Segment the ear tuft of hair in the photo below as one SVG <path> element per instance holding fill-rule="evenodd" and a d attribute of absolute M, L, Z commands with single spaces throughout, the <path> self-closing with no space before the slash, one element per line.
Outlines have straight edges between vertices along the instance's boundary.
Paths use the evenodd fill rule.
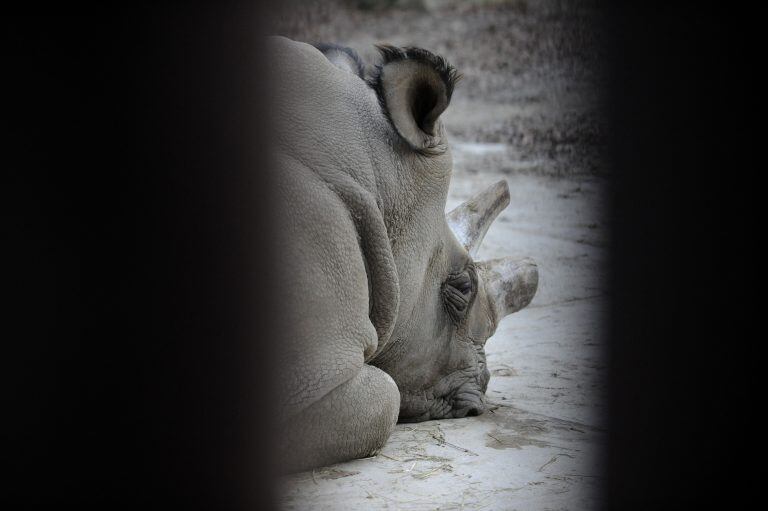
<path fill-rule="evenodd" d="M 462 77 L 461 73 L 443 57 L 435 54 L 425 49 L 416 47 L 398 47 L 386 44 L 375 46 L 379 52 L 382 58 L 382 63 L 376 66 L 378 72 L 375 75 L 368 83 L 375 82 L 380 76 L 380 72 L 382 67 L 389 63 L 404 60 L 408 60 L 420 62 L 430 66 L 433 70 L 439 74 L 446 87 L 447 97 L 449 102 L 456 84 L 460 81 Z"/>
<path fill-rule="evenodd" d="M 316 43 L 312 45 L 319 50 L 332 64 L 357 76 L 362 79 L 365 79 L 365 64 L 354 49 L 331 43 Z"/>
<path fill-rule="evenodd" d="M 376 66 L 372 77 L 367 82 L 375 91 L 383 111 L 402 138 L 414 149 L 419 151 L 432 152 L 441 146 L 436 129 L 438 119 L 449 105 L 455 86 L 461 77 L 457 70 L 444 58 L 421 48 L 411 47 L 402 48 L 389 45 L 376 45 L 383 61 Z"/>

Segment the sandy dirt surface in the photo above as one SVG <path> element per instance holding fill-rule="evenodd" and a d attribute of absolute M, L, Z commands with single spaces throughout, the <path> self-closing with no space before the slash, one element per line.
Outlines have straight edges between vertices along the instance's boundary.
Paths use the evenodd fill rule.
<path fill-rule="evenodd" d="M 420 2 L 421 8 L 356 9 L 345 3 L 310 3 L 281 14 L 275 33 L 300 40 L 337 42 L 353 47 L 368 59 L 375 59 L 374 43 L 421 46 L 446 56 L 464 75 L 445 118 L 455 163 L 447 211 L 499 179 L 507 179 L 512 201 L 488 232 L 479 260 L 509 255 L 534 257 L 540 267 L 539 291 L 529 307 L 505 319 L 487 345 L 487 360 L 492 375 L 487 394 L 490 411 L 479 417 L 398 425 L 380 455 L 290 476 L 283 481 L 282 505 L 287 509 L 581 509 L 598 508 L 601 447 L 605 436 L 602 331 L 607 263 L 607 227 L 604 223 L 606 172 L 601 165 L 602 129 L 599 113 L 600 56 L 591 21 L 594 14 L 586 3 L 538 2 L 433 2 Z"/>

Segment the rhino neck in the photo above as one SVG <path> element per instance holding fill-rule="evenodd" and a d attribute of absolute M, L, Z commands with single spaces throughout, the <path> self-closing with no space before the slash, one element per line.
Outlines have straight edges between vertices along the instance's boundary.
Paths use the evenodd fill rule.
<path fill-rule="evenodd" d="M 326 130 L 315 129 L 305 132 L 306 122 L 293 122 L 294 127 L 280 138 L 279 151 L 318 176 L 344 203 L 356 228 L 358 241 L 368 277 L 369 305 L 369 317 L 377 332 L 378 342 L 377 350 L 383 348 L 388 342 L 395 324 L 399 303 L 399 285 L 398 274 L 393 255 L 371 158 L 365 144 L 350 144 L 345 152 L 333 151 L 339 145 L 323 139 L 333 135 Z"/>
<path fill-rule="evenodd" d="M 399 304 L 399 284 L 398 273 L 384 220 L 376 194 L 371 192 L 357 177 L 356 173 L 339 171 L 343 166 L 332 169 L 323 165 L 309 165 L 299 160 L 300 164 L 309 169 L 321 178 L 346 206 L 350 217 L 355 225 L 359 245 L 368 278 L 369 304 L 369 317 L 376 330 L 378 339 L 377 352 L 388 343 L 395 325 Z"/>
<path fill-rule="evenodd" d="M 370 166 L 373 176 L 376 195 L 393 248 L 397 253 L 398 247 L 414 239 L 423 239 L 425 232 L 434 232 L 435 225 L 444 219 L 444 211 L 451 174 L 451 157 L 449 152 L 440 159 L 433 160 L 413 153 L 411 149 L 405 148 L 392 132 L 391 127 L 369 124 L 367 137 L 370 154 Z"/>

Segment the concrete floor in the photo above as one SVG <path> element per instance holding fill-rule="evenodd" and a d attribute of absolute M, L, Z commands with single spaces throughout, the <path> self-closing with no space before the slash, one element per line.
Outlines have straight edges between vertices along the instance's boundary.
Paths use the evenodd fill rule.
<path fill-rule="evenodd" d="M 490 229 L 478 258 L 483 259 L 511 255 L 528 255 L 538 260 L 540 275 L 539 291 L 529 307 L 504 319 L 487 346 L 488 365 L 492 375 L 487 394 L 490 411 L 479 417 L 398 425 L 379 456 L 348 462 L 285 478 L 282 503 L 286 509 L 392 509 L 415 510 L 482 509 L 592 509 L 598 506 L 600 483 L 600 448 L 604 441 L 602 376 L 605 366 L 601 344 L 601 324 L 607 301 L 603 288 L 606 251 L 605 226 L 601 224 L 602 181 L 599 177 L 558 178 L 522 173 L 504 176 L 496 159 L 514 158 L 509 148 L 500 145 L 453 142 L 456 166 L 447 210 L 502 177 L 510 185 L 511 203 Z"/>

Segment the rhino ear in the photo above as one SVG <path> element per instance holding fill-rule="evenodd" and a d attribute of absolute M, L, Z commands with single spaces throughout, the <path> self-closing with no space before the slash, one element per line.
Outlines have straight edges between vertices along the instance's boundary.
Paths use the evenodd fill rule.
<path fill-rule="evenodd" d="M 455 84 L 461 78 L 456 69 L 443 58 L 420 48 L 400 48 L 387 45 L 377 46 L 382 58 L 382 63 L 376 67 L 377 71 L 369 82 L 376 92 L 383 110 L 401 137 L 412 147 L 417 150 L 429 150 L 439 145 L 438 121 L 440 116 L 449 105 Z"/>

